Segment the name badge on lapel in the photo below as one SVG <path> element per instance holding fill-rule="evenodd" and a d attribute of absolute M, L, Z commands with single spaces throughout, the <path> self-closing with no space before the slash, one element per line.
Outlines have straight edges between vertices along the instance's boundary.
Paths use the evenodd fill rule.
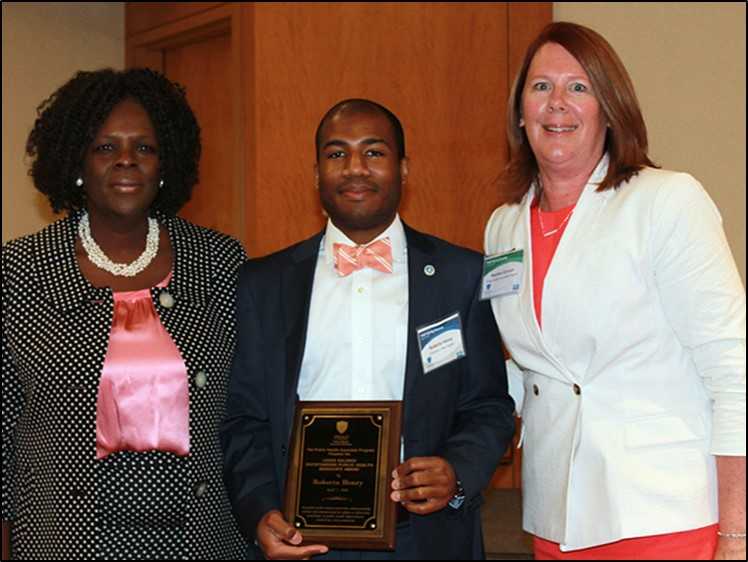
<path fill-rule="evenodd" d="M 462 358 L 466 356 L 463 339 L 460 313 L 456 312 L 448 317 L 417 329 L 417 336 L 424 373 L 428 373 L 442 366 Z"/>
<path fill-rule="evenodd" d="M 480 300 L 488 300 L 495 297 L 519 293 L 524 266 L 524 250 L 512 250 L 484 258 L 483 274 Z"/>

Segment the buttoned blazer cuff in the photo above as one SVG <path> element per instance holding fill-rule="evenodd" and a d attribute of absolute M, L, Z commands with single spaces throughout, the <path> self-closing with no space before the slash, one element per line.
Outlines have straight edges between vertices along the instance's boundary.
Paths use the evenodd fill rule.
<path fill-rule="evenodd" d="M 473 472 L 467 463 L 462 462 L 462 458 L 446 454 L 444 458 L 451 464 L 457 478 L 462 484 L 465 499 L 460 509 L 466 512 L 471 511 L 482 504 L 482 488 L 476 482 L 476 478 Z"/>

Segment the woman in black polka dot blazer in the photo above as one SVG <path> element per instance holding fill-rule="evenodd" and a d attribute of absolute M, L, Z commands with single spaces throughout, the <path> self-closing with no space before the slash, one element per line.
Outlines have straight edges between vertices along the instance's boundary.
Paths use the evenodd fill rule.
<path fill-rule="evenodd" d="M 245 546 L 232 516 L 222 478 L 221 451 L 216 431 L 223 416 L 228 371 L 235 343 L 234 302 L 237 269 L 246 257 L 238 241 L 175 217 L 197 183 L 200 148 L 199 128 L 180 87 L 151 70 L 137 69 L 121 71 L 80 72 L 42 104 L 27 144 L 35 187 L 47 196 L 55 212 L 68 211 L 68 216 L 35 234 L 7 243 L 2 249 L 3 349 L 2 392 L 2 499 L 4 556 L 9 528 L 13 559 L 239 559 Z"/>

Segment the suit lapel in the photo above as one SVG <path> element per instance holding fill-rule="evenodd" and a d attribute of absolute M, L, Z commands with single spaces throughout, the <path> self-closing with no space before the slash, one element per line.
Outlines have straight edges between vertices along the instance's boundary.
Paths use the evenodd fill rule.
<path fill-rule="evenodd" d="M 286 418 L 289 428 L 293 416 L 293 412 L 296 401 L 296 393 L 299 375 L 304 352 L 309 316 L 312 288 L 322 232 L 314 237 L 299 244 L 296 249 L 292 251 L 290 264 L 286 266 L 282 272 L 281 289 L 286 341 L 286 366 L 284 394 L 286 409 Z"/>
<path fill-rule="evenodd" d="M 434 313 L 438 309 L 440 265 L 434 244 L 425 236 L 404 224 L 408 250 L 408 270 L 409 304 L 407 339 L 407 351 L 403 400 L 404 404 L 404 413 L 403 428 L 412 427 L 409 422 L 415 414 L 413 410 L 419 402 L 410 398 L 417 382 L 423 371 L 416 335 L 417 328 L 435 320 Z"/>
<path fill-rule="evenodd" d="M 546 359 L 551 362 L 562 376 L 574 383 L 580 383 L 580 378 L 570 371 L 551 350 L 554 331 L 563 330 L 563 322 L 557 324 L 553 321 L 562 317 L 564 300 L 547 295 L 556 279 L 574 279 L 574 271 L 565 272 L 566 253 L 570 251 L 580 252 L 579 239 L 584 236 L 584 232 L 588 229 L 608 200 L 615 193 L 612 189 L 600 193 L 595 190 L 607 172 L 607 159 L 598 165 L 582 193 L 554 254 L 544 280 L 543 297 L 543 329 L 541 330 L 536 317 L 534 303 L 533 255 L 530 214 L 532 204 L 538 194 L 534 185 L 530 189 L 519 207 L 512 238 L 515 247 L 526 249 L 525 266 L 523 277 L 523 288 L 520 294 L 520 316 L 526 327 L 527 334 L 532 338 L 534 347 L 542 351 Z"/>
<path fill-rule="evenodd" d="M 534 346 L 547 352 L 551 360 L 556 360 L 546 348 L 544 338 L 536 317 L 534 305 L 534 289 L 533 264 L 532 257 L 533 253 L 530 216 L 532 204 L 537 194 L 535 186 L 532 185 L 522 204 L 515 228 L 517 233 L 515 235 L 519 241 L 514 247 L 525 249 L 522 288 L 519 296 L 522 314 L 521 319 L 525 324 L 527 332 L 534 341 Z"/>
<path fill-rule="evenodd" d="M 531 230 L 531 207 L 537 195 L 536 187 L 532 185 L 518 211 L 513 236 L 513 247 L 525 249 L 525 257 L 522 286 L 519 296 L 519 318 L 525 325 L 525 331 L 532 340 L 533 347 L 542 351 L 547 361 L 551 362 L 560 373 L 566 373 L 566 370 L 558 358 L 551 350 L 548 344 L 548 334 L 540 328 L 535 312 L 534 300 L 533 253 Z M 543 323 L 547 330 L 547 319 L 544 315 Z M 557 252 L 552 259 L 556 260 Z"/>

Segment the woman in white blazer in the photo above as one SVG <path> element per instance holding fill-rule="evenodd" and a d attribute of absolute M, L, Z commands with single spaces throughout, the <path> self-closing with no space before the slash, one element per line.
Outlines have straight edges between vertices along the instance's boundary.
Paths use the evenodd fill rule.
<path fill-rule="evenodd" d="M 578 25 L 560 22 L 549 25 L 529 48 L 510 97 L 508 126 L 512 157 L 504 179 L 510 201 L 494 212 L 485 229 L 485 254 L 504 257 L 489 261 L 498 284 L 486 288 L 510 356 L 511 390 L 522 416 L 524 528 L 535 536 L 536 559 L 592 558 L 745 558 L 745 378 L 745 293 L 722 230 L 720 214 L 700 184 L 689 175 L 656 169 L 648 157 L 646 129 L 629 76 L 609 44 L 597 33 Z"/>

